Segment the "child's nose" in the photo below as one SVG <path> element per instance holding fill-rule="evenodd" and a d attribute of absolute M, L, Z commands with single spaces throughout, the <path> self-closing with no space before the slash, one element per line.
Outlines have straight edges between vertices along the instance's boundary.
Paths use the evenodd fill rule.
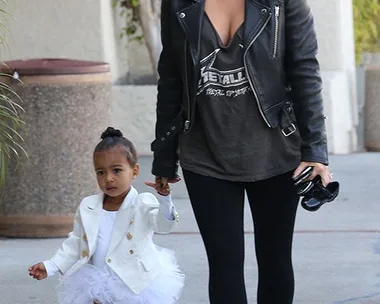
<path fill-rule="evenodd" d="M 114 180 L 113 174 L 107 174 L 106 178 L 108 182 L 110 182 Z"/>

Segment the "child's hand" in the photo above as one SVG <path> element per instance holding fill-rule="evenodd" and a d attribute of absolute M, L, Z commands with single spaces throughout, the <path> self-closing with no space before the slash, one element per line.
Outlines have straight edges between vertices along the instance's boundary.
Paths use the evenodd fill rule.
<path fill-rule="evenodd" d="M 43 263 L 39 263 L 32 266 L 28 269 L 29 271 L 29 275 L 33 277 L 34 279 L 41 280 L 46 278 L 47 276 L 46 268 L 45 267 Z"/>
<path fill-rule="evenodd" d="M 156 177 L 154 183 L 149 181 L 146 181 L 145 184 L 146 185 L 153 188 L 161 195 L 166 196 L 170 194 L 170 188 L 169 183 L 176 183 L 180 181 L 182 179 L 178 176 L 175 176 L 177 177 L 173 179 L 169 179 L 165 177 Z"/>

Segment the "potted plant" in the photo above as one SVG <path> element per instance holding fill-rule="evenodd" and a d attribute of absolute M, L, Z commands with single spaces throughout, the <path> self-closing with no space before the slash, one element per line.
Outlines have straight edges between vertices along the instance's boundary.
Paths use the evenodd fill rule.
<path fill-rule="evenodd" d="M 24 111 L 20 104 L 22 99 L 17 95 L 9 84 L 9 79 L 10 77 L 18 81 L 14 76 L 7 73 L 7 68 L 5 64 L 2 65 L 0 75 L 0 188 L 5 185 L 7 179 L 10 166 L 10 162 L 12 162 L 12 167 L 17 169 L 17 161 L 20 155 L 23 154 L 27 157 L 27 154 L 23 146 L 24 141 L 21 135 L 25 123 L 20 115 L 24 112 Z M 0 32 L 0 46 L 6 45 L 5 36 L 6 30 L 5 18 L 9 16 L 5 10 L 0 9 L 0 28 L 2 29 Z M 2 0 L 5 5 L 6 1 Z"/>

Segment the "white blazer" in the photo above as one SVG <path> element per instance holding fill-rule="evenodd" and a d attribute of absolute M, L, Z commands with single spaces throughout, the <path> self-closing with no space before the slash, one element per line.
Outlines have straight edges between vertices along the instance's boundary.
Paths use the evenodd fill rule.
<path fill-rule="evenodd" d="M 106 262 L 109 266 L 136 295 L 149 286 L 150 282 L 161 273 L 161 265 L 158 260 L 157 251 L 151 237 L 155 232 L 163 234 L 171 232 L 179 218 L 177 211 L 173 221 L 168 220 L 160 210 L 160 205 L 156 197 L 150 193 L 139 193 L 132 187 L 117 213 L 106 258 Z M 73 273 L 82 265 L 89 262 L 96 249 L 97 240 L 101 210 L 102 212 L 104 193 L 87 197 L 83 199 L 75 215 L 73 230 L 55 254 L 50 260 L 57 265 L 62 274 L 67 276 Z"/>

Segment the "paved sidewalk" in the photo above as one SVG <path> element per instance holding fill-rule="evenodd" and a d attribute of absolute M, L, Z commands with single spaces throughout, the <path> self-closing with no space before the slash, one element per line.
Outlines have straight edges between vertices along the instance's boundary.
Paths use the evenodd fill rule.
<path fill-rule="evenodd" d="M 298 214 L 294 244 L 294 261 L 296 284 L 295 304 L 380 304 L 380 256 L 372 254 L 371 242 L 377 237 L 376 232 L 380 227 L 380 201 L 379 197 L 380 181 L 378 177 L 380 170 L 380 153 L 361 153 L 347 156 L 331 156 L 331 168 L 335 179 L 341 181 L 341 192 L 339 197 L 334 203 L 325 206 L 316 213 L 310 213 L 300 208 Z M 61 243 L 63 239 L 40 239 L 36 240 L 14 239 L 0 239 L 0 304 L 56 304 L 54 288 L 56 277 L 40 282 L 30 279 L 27 274 L 27 267 L 33 263 L 49 257 Z M 176 250 L 180 266 L 187 276 L 187 280 L 181 304 L 207 304 L 207 263 L 204 250 L 185 190 L 184 182 L 174 186 L 173 193 L 177 207 L 181 215 L 181 221 L 175 232 L 166 236 L 156 236 L 157 244 Z M 250 303 L 256 303 L 255 298 L 257 279 L 257 269 L 254 255 L 252 225 L 248 208 L 246 208 L 246 280 Z M 142 173 L 135 185 L 139 191 L 147 191 L 143 181 L 150 178 L 150 158 L 141 158 Z"/>

